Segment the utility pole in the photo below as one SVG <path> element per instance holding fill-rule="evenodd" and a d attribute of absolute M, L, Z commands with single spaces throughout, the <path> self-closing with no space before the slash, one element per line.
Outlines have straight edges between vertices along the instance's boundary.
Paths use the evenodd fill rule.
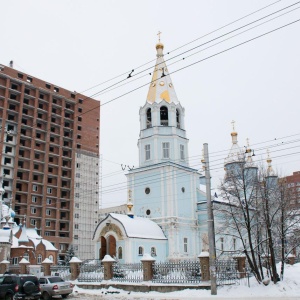
<path fill-rule="evenodd" d="M 205 176 L 206 180 L 206 187 L 207 209 L 207 214 L 208 220 L 207 218 L 208 228 L 209 250 L 210 271 L 211 291 L 211 295 L 217 295 L 216 271 L 216 257 L 215 240 L 214 221 L 214 217 L 212 208 L 211 195 L 211 182 L 209 164 L 208 143 L 203 143 L 204 155 Z"/>

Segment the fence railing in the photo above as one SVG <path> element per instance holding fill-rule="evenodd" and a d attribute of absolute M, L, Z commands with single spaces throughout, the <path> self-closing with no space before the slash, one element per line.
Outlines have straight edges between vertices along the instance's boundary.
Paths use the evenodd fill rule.
<path fill-rule="evenodd" d="M 235 284 L 239 282 L 239 273 L 237 267 L 237 262 L 236 260 L 232 260 L 228 259 L 230 260 L 216 260 L 216 271 L 217 285 Z"/>
<path fill-rule="evenodd" d="M 51 275 L 54 276 L 59 276 L 63 278 L 65 280 L 70 280 L 71 275 L 70 270 L 70 266 L 62 266 L 58 265 L 56 266 L 52 266 L 50 267 Z"/>
<path fill-rule="evenodd" d="M 143 280 L 143 268 L 142 263 L 138 263 L 124 264 L 114 263 L 112 267 L 113 269 L 113 276 L 112 280 L 116 281 L 137 282 L 142 282 Z"/>
<path fill-rule="evenodd" d="M 180 283 L 184 284 L 199 283 L 201 279 L 200 263 L 197 261 L 182 261 L 178 262 L 169 262 L 157 263 L 153 264 L 153 282 L 160 283 Z"/>
<path fill-rule="evenodd" d="M 104 278 L 104 268 L 101 262 L 101 260 L 87 260 L 81 265 L 80 269 L 80 273 L 78 278 L 76 279 L 80 282 L 99 282 L 103 280 Z"/>

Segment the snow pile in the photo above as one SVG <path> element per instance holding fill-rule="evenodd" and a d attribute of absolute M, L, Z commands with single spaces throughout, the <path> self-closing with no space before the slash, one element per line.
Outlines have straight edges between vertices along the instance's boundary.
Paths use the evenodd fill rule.
<path fill-rule="evenodd" d="M 300 299 L 300 263 L 290 266 L 292 265 L 285 265 L 285 272 L 283 281 L 278 282 L 276 285 L 271 282 L 267 287 L 262 284 L 258 284 L 254 277 L 250 278 L 250 289 L 247 284 L 247 280 L 243 280 L 240 285 L 227 285 L 229 286 L 218 287 L 217 295 L 211 296 L 209 290 L 194 290 L 188 289 L 181 291 L 166 293 L 151 292 L 147 293 L 135 292 L 130 292 L 113 288 L 93 290 L 87 289 L 81 289 L 76 286 L 74 289 L 74 296 L 82 300 L 89 299 L 89 300 L 96 299 L 150 299 L 203 299 L 201 300 L 210 299 L 253 299 L 251 300 L 260 299 Z M 280 270 L 280 265 L 279 263 L 276 270 Z M 148 282 L 143 282 L 142 285 L 148 285 Z M 94 297 L 90 295 L 98 295 Z"/>

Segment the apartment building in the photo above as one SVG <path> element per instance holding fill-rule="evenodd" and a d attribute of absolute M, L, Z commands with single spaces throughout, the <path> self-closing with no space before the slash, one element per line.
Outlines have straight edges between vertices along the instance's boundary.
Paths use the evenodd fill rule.
<path fill-rule="evenodd" d="M 288 185 L 288 187 L 290 191 L 290 204 L 292 208 L 300 208 L 300 171 L 295 171 L 297 172 L 293 172 L 293 174 L 289 176 L 286 176 L 285 179 Z"/>
<path fill-rule="evenodd" d="M 59 259 L 63 259 L 69 245 L 73 245 L 77 256 L 81 259 L 93 258 L 94 252 L 91 239 L 97 222 L 99 203 L 99 162 L 100 102 L 75 92 L 70 91 L 17 70 L 0 64 L 0 174 L 5 191 L 3 202 L 12 206 L 16 214 L 15 219 L 17 223 L 24 222 L 28 228 L 37 228 L 39 234 L 54 244 L 59 250 Z"/>

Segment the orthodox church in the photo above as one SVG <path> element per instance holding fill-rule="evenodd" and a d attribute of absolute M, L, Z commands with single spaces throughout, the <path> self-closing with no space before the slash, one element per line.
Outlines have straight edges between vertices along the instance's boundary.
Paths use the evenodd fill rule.
<path fill-rule="evenodd" d="M 208 251 L 207 222 L 207 207 L 206 194 L 200 184 L 201 172 L 189 166 L 188 141 L 185 128 L 185 110 L 178 99 L 164 59 L 163 51 L 164 45 L 159 42 L 156 46 L 157 58 L 145 104 L 139 109 L 140 123 L 140 132 L 138 141 L 139 167 L 130 170 L 127 176 L 128 197 L 127 204 L 127 215 L 111 213 L 99 223 L 94 233 L 93 240 L 95 244 L 95 259 L 103 259 L 106 254 L 116 258 L 122 263 L 139 262 L 144 253 L 150 254 L 158 261 L 172 261 L 196 259 L 202 251 Z M 232 138 L 232 147 L 225 161 L 225 170 L 230 170 L 245 159 L 245 151 L 240 148 L 237 143 L 237 134 L 234 129 L 231 134 Z M 224 243 L 224 238 L 218 234 L 216 238 L 216 243 Z M 227 238 L 227 248 L 232 242 Z M 217 204 L 222 205 L 221 201 L 214 199 Z M 250 155 L 247 162 L 252 163 Z M 225 245 L 219 245 L 220 250 Z"/>
<path fill-rule="evenodd" d="M 205 193 L 199 189 L 199 179 L 201 175 L 197 170 L 189 167 L 188 156 L 188 141 L 185 129 L 185 111 L 178 99 L 164 59 L 163 51 L 164 45 L 159 42 L 156 46 L 157 58 L 146 101 L 139 111 L 140 119 L 140 133 L 138 141 L 139 155 L 139 167 L 131 170 L 127 173 L 128 199 L 128 215 L 112 214 L 98 224 L 94 234 L 94 241 L 96 245 L 96 257 L 102 259 L 106 253 L 124 262 L 138 262 L 144 253 L 151 253 L 158 261 L 186 259 L 195 259 L 201 251 L 201 230 L 199 220 L 203 218 L 202 211 L 197 209 L 197 204 L 205 200 Z"/>

